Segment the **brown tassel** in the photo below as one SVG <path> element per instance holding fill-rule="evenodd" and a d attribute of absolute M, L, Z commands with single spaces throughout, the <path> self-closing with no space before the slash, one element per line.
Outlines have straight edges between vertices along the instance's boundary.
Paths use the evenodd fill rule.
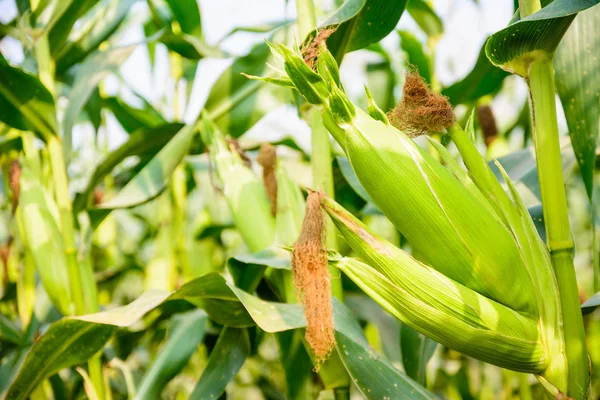
<path fill-rule="evenodd" d="M 451 106 L 446 97 L 432 91 L 420 75 L 414 71 L 408 71 L 405 76 L 405 80 L 403 88 L 403 97 L 396 107 L 388 113 L 388 118 L 390 123 L 408 135 L 413 136 L 418 136 L 430 132 L 438 132 L 444 130 L 453 124 L 455 120 L 455 116 Z"/>
<path fill-rule="evenodd" d="M 324 247 L 325 233 L 323 215 L 320 204 L 323 194 L 319 192 L 313 192 L 307 197 L 306 212 L 300 235 L 294 246 L 292 257 L 292 262 L 294 281 L 298 294 L 304 306 L 304 314 L 307 320 L 306 339 L 315 354 L 317 364 L 316 369 L 325 361 L 335 346 L 332 303 L 328 265 L 327 252 Z"/>
<path fill-rule="evenodd" d="M 271 212 L 274 217 L 277 211 L 277 183 L 275 171 L 277 160 L 277 156 L 275 147 L 268 143 L 266 143 L 261 146 L 257 159 L 258 163 L 263 167 L 263 183 L 267 192 L 267 194 L 271 203 Z"/>

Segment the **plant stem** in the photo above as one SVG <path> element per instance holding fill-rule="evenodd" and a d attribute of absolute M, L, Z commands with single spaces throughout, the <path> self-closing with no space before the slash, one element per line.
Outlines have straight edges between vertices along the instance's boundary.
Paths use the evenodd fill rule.
<path fill-rule="evenodd" d="M 568 395 L 576 399 L 585 399 L 589 384 L 589 369 L 583 324 L 573 259 L 573 242 L 569 224 L 566 194 L 562 169 L 556 111 L 554 73 L 551 59 L 541 59 L 533 62 L 530 68 L 528 80 L 533 131 L 536 150 L 536 158 L 547 236 L 547 245 L 550 252 L 558 284 L 564 324 L 564 332 L 568 364 Z"/>
<path fill-rule="evenodd" d="M 74 223 L 73 218 L 71 201 L 69 195 L 66 168 L 64 162 L 63 149 L 58 138 L 54 136 L 49 139 L 47 144 L 53 179 L 56 199 L 59 210 L 61 227 L 67 262 L 71 291 L 75 307 L 75 314 L 80 315 L 95 311 L 95 305 L 86 305 L 83 292 L 84 288 L 95 284 L 91 275 L 92 282 L 83 282 L 82 275 L 77 257 L 77 250 L 75 240 Z M 92 382 L 100 399 L 103 399 L 103 384 L 101 362 L 100 357 L 94 357 L 89 360 L 88 365 Z"/>
<path fill-rule="evenodd" d="M 47 143 L 52 173 L 56 199 L 59 210 L 61 227 L 67 260 L 71 290 L 75 307 L 76 314 L 80 315 L 85 313 L 85 305 L 82 290 L 82 281 L 77 258 L 77 249 L 75 244 L 75 240 L 73 218 L 67 183 L 66 168 L 64 162 L 62 150 L 58 137 L 51 137 Z"/>

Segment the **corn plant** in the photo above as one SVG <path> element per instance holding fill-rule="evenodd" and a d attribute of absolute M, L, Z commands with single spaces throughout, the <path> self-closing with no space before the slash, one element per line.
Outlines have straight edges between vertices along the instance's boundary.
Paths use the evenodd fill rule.
<path fill-rule="evenodd" d="M 0 399 L 116 398 L 371 399 L 591 399 L 600 391 L 597 308 L 600 289 L 600 255 L 596 233 L 596 145 L 600 123 L 598 51 L 600 11 L 596 0 L 508 1 L 515 12 L 507 27 L 487 38 L 470 73 L 448 85 L 435 61 L 447 27 L 443 9 L 429 1 L 346 0 L 330 5 L 308 0 L 281 2 L 283 21 L 236 27 L 218 42 L 211 39 L 197 0 L 95 0 L 78 2 L 11 1 L 0 3 L 0 288 Z M 264 134 L 267 114 L 276 116 L 278 106 L 295 109 L 302 136 L 286 137 L 288 120 L 280 121 L 278 140 Z M 226 43 L 241 34 L 258 40 L 243 54 L 232 54 Z M 212 59 L 233 59 L 209 86 L 204 74 Z M 562 103 L 569 135 L 561 138 L 555 92 Z M 160 78 L 148 81 L 150 89 L 135 84 L 146 69 Z M 519 105 L 513 85 L 527 87 L 528 100 Z M 510 97 L 514 122 L 497 110 Z M 364 75 L 349 78 L 349 67 L 358 67 Z"/>

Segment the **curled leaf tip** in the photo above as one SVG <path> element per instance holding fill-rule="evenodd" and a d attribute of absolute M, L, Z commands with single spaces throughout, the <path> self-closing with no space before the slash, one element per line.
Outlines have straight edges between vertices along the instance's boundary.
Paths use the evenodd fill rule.
<path fill-rule="evenodd" d="M 324 247 L 325 233 L 325 227 L 321 205 L 321 201 L 324 195 L 322 192 L 313 192 L 308 195 L 306 206 L 306 212 L 299 237 L 295 243 L 292 255 L 292 262 L 294 281 L 298 294 L 304 306 L 304 314 L 307 320 L 306 339 L 315 354 L 317 364 L 316 369 L 325 361 L 335 346 L 335 342 L 331 296 L 330 281 L 328 266 L 327 252 Z"/>
<path fill-rule="evenodd" d="M 455 116 L 451 105 L 446 97 L 432 91 L 420 75 L 415 71 L 408 71 L 405 76 L 405 80 L 403 88 L 403 97 L 396 107 L 388 113 L 388 118 L 391 124 L 411 136 L 418 136 L 430 132 L 442 131 L 451 126 L 455 121 Z"/>
<path fill-rule="evenodd" d="M 274 217 L 276 215 L 277 207 L 277 183 L 275 171 L 277 160 L 277 156 L 275 147 L 269 143 L 264 143 L 261 147 L 257 159 L 258 163 L 263 167 L 263 183 L 267 192 L 267 194 L 271 203 L 271 212 Z"/>
<path fill-rule="evenodd" d="M 322 50 L 322 46 L 329 37 L 337 30 L 337 26 L 331 26 L 329 27 L 322 28 L 317 31 L 316 35 L 312 35 L 302 46 L 301 51 L 303 58 L 305 62 L 311 69 L 315 70 L 316 62 Z"/>

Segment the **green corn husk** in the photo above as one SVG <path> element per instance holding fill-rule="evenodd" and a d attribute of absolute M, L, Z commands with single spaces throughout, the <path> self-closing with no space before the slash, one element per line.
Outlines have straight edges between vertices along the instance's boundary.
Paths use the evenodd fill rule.
<path fill-rule="evenodd" d="M 389 312 L 406 324 L 445 345 L 472 357 L 506 368 L 522 372 L 539 373 L 546 367 L 548 360 L 539 329 L 537 317 L 518 312 L 491 300 L 447 277 L 430 267 L 416 260 L 406 253 L 369 231 L 366 226 L 330 198 L 323 197 L 321 204 L 351 247 L 355 250 L 366 263 L 353 258 L 332 258 L 331 263 L 339 268 L 371 297 Z"/>
<path fill-rule="evenodd" d="M 28 166 L 23 165 L 20 183 L 20 192 L 19 205 L 17 209 L 17 218 L 19 222 L 19 228 L 24 245 L 29 248 L 32 259 L 39 274 L 43 286 L 52 302 L 63 315 L 70 315 L 74 311 L 69 283 L 69 277 L 64 245 L 58 224 L 58 210 L 50 196 L 44 190 Z"/>
<path fill-rule="evenodd" d="M 271 213 L 269 201 L 263 185 L 258 178 L 243 162 L 239 155 L 230 149 L 223 135 L 207 116 L 203 116 L 204 123 L 202 133 L 202 138 L 209 148 L 215 164 L 215 170 L 223 185 L 223 192 L 229 205 L 235 224 L 250 252 L 257 252 L 265 249 L 273 243 L 275 236 L 275 222 Z"/>
<path fill-rule="evenodd" d="M 537 304 L 533 296 L 531 279 L 524 268 L 515 242 L 509 230 L 501 219 L 484 200 L 476 196 L 447 169 L 400 131 L 388 124 L 383 113 L 371 104 L 369 114 L 354 106 L 337 85 L 337 68 L 325 57 L 319 58 L 318 74 L 310 69 L 299 55 L 283 46 L 272 46 L 283 58 L 288 81 L 311 103 L 323 105 L 323 122 L 346 154 L 360 182 L 379 208 L 409 241 L 414 248 L 426 257 L 431 266 L 448 277 L 512 309 L 537 315 Z"/>

